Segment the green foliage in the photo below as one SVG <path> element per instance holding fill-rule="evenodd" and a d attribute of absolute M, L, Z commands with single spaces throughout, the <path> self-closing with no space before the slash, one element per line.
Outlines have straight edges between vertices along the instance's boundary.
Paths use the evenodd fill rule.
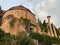
<path fill-rule="evenodd" d="M 43 25 L 44 32 L 46 32 L 47 34 L 48 30 L 47 27 L 44 27 Z"/>
<path fill-rule="evenodd" d="M 48 32 L 46 21 L 44 19 L 43 25 L 42 23 L 38 18 L 38 23 L 41 28 L 42 32 L 44 29 L 44 32 Z"/>
<path fill-rule="evenodd" d="M 30 35 L 33 39 L 37 39 L 38 40 L 40 44 L 45 45 L 51 44 L 51 41 L 49 36 L 45 35 L 41 35 L 38 33 L 31 33 Z"/>
<path fill-rule="evenodd" d="M 21 17 L 20 19 L 24 22 L 24 23 L 29 25 L 30 21 L 29 19 Z"/>
<path fill-rule="evenodd" d="M 42 35 L 38 33 L 31 32 L 29 36 L 27 36 L 27 32 L 20 32 L 18 35 L 14 36 L 16 35 L 11 35 L 8 33 L 4 33 L 4 30 L 3 32 L 1 28 L 0 31 L 0 37 L 1 35 L 0 40 L 0 45 L 15 45 L 13 44 L 18 45 L 34 45 L 33 39 L 39 40 L 38 41 L 39 43 L 43 45 L 49 45 L 56 44 L 60 44 L 60 38 L 55 37 L 51 37 L 47 35 Z"/>
<path fill-rule="evenodd" d="M 18 34 L 17 38 L 17 42 L 20 42 L 20 45 L 34 45 L 33 41 L 31 40 L 33 39 L 26 35 L 28 34 L 26 32 L 22 32 Z"/>
<path fill-rule="evenodd" d="M 42 24 L 41 20 L 38 19 L 38 23 L 41 27 L 42 28 L 43 27 Z"/>
<path fill-rule="evenodd" d="M 21 22 L 22 20 L 26 27 L 27 28 L 25 28 L 28 33 L 30 28 L 29 26 L 30 24 L 30 20 L 26 18 L 21 17 L 20 20 Z"/>
<path fill-rule="evenodd" d="M 27 36 L 27 33 L 25 32 L 20 32 L 19 34 L 18 32 L 17 39 L 18 40 L 20 40 Z"/>
<path fill-rule="evenodd" d="M 38 25 L 40 26 L 42 30 L 40 31 L 43 31 L 43 25 L 41 21 L 41 20 L 38 19 Z"/>
<path fill-rule="evenodd" d="M 2 37 L 0 37 L 0 45 L 34 45 L 34 43 L 31 37 L 27 36 L 27 33 L 26 32 L 21 32 L 16 36 L 15 35 L 10 35 L 9 33 L 4 33 L 2 30 L 2 29 L 0 29 L 0 33 L 3 32 L 2 34 L 3 36 Z M 3 35 L 4 34 L 4 35 Z"/>
<path fill-rule="evenodd" d="M 49 45 L 56 44 L 60 44 L 59 41 L 60 43 L 60 38 L 52 37 L 51 37 L 47 35 L 40 35 L 42 34 L 32 32 L 30 35 L 30 37 L 32 37 L 34 39 L 38 40 L 40 44 L 45 45 Z"/>
<path fill-rule="evenodd" d="M 3 30 L 0 28 L 0 38 L 4 37 L 4 35 L 5 35 Z"/>
<path fill-rule="evenodd" d="M 13 18 L 10 22 L 10 27 L 14 27 L 14 23 L 16 22 L 16 18 Z"/>
<path fill-rule="evenodd" d="M 31 20 L 27 19 L 22 20 L 27 24 L 31 23 L 30 22 L 30 21 Z"/>
<path fill-rule="evenodd" d="M 10 37 L 9 39 L 10 35 L 9 33 L 4 33 L 4 30 L 3 32 L 1 28 L 0 30 L 0 45 L 9 45 L 10 41 L 9 43 Z"/>
<path fill-rule="evenodd" d="M 60 38 L 55 37 L 51 37 L 53 45 L 54 44 L 60 44 Z"/>
<path fill-rule="evenodd" d="M 44 19 L 43 26 L 44 32 L 48 32 L 47 24 L 45 20 Z"/>
<path fill-rule="evenodd" d="M 10 45 L 11 43 L 10 44 L 11 41 L 10 36 L 6 35 L 5 36 L 1 38 L 1 43 L 0 41 L 1 45 Z"/>

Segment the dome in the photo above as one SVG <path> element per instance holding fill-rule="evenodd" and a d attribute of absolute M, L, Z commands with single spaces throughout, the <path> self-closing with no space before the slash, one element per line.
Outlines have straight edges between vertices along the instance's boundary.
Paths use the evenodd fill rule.
<path fill-rule="evenodd" d="M 9 9 L 10 10 L 27 10 L 33 14 L 34 15 L 36 14 L 34 14 L 27 8 L 21 5 L 20 6 L 16 6 Z"/>
<path fill-rule="evenodd" d="M 16 6 L 9 9 L 9 10 L 20 9 L 28 9 L 21 5 L 20 6 Z"/>

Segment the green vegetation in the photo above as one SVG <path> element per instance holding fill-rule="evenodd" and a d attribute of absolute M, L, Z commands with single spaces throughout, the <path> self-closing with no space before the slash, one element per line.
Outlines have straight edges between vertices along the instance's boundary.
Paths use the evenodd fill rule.
<path fill-rule="evenodd" d="M 16 22 L 16 18 L 14 18 L 10 21 L 10 25 L 9 23 L 10 27 L 14 27 L 14 23 Z"/>
<path fill-rule="evenodd" d="M 25 28 L 28 33 L 29 31 L 30 27 L 29 29 L 30 21 L 30 20 L 26 18 L 21 17 L 20 20 L 21 22 L 22 20 L 26 27 L 27 28 Z"/>
<path fill-rule="evenodd" d="M 17 42 L 18 42 L 22 45 L 34 45 L 34 43 L 32 39 L 31 37 L 30 39 L 29 35 L 28 37 L 26 32 L 22 32 L 18 34 L 17 38 Z"/>
<path fill-rule="evenodd" d="M 4 30 L 3 32 L 1 28 L 0 30 L 0 45 L 9 45 L 10 41 L 9 43 L 10 39 L 9 36 L 11 35 L 8 33 L 4 33 Z"/>
<path fill-rule="evenodd" d="M 20 19 L 14 18 L 11 20 L 9 24 L 12 29 L 14 27 L 14 23 L 18 20 L 21 24 L 21 22 L 25 24 L 26 28 L 25 28 L 28 33 L 29 31 L 30 27 L 29 29 L 30 21 L 31 20 L 21 17 Z M 12 17 L 14 16 L 9 15 Z M 8 17 L 9 17 L 9 16 L 8 15 Z"/>
<path fill-rule="evenodd" d="M 44 19 L 43 25 L 41 21 L 41 20 L 38 19 L 38 24 L 41 28 L 42 33 L 44 30 L 44 32 L 48 32 L 46 21 Z"/>
<path fill-rule="evenodd" d="M 43 31 L 43 25 L 41 21 L 41 20 L 38 19 L 38 25 L 40 26 L 42 30 L 40 31 Z"/>
<path fill-rule="evenodd" d="M 32 37 L 34 39 L 38 40 L 39 43 L 43 45 L 49 45 L 56 44 L 60 44 L 60 38 L 55 37 L 51 37 L 47 35 L 40 35 L 42 34 L 32 32 L 30 35 L 30 37 Z"/>
<path fill-rule="evenodd" d="M 0 30 L 0 45 L 35 45 L 33 41 L 33 39 L 34 39 L 38 40 L 39 44 L 46 45 L 59 44 L 60 44 L 60 38 L 52 37 L 51 37 L 47 35 L 42 35 L 38 33 L 33 32 L 32 31 L 28 37 L 27 32 L 21 32 L 17 34 L 19 35 L 14 36 L 16 35 L 11 35 L 8 33 L 4 33 L 4 30 L 3 32 L 1 28 Z"/>
<path fill-rule="evenodd" d="M 16 36 L 14 35 L 10 35 L 9 33 L 5 33 L 1 30 L 3 29 L 0 29 L 0 45 L 34 45 L 34 43 L 31 37 L 27 36 L 27 33 L 25 32 L 21 32 L 17 35 Z"/>
<path fill-rule="evenodd" d="M 43 26 L 44 32 L 48 33 L 46 32 L 48 32 L 47 25 L 46 21 L 44 19 Z"/>
<path fill-rule="evenodd" d="M 26 18 L 21 17 L 20 19 L 25 23 L 28 24 L 30 23 L 30 20 Z"/>
<path fill-rule="evenodd" d="M 30 35 L 32 38 L 38 40 L 39 44 L 46 45 L 51 45 L 52 43 L 51 38 L 49 36 L 45 35 L 40 35 L 42 34 L 32 32 Z"/>

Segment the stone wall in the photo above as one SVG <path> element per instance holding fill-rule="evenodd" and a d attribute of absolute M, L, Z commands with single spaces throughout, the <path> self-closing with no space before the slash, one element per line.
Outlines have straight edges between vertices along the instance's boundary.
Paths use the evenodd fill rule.
<path fill-rule="evenodd" d="M 9 10 L 5 12 L 2 20 L 2 26 L 1 26 L 4 31 L 8 33 L 11 33 L 11 34 L 17 34 L 18 32 L 25 31 L 25 25 L 24 24 L 21 24 L 19 25 L 19 21 L 17 20 L 17 22 L 14 24 L 14 27 L 12 28 L 9 26 L 10 21 L 13 19 L 14 16 L 15 18 L 19 19 L 19 18 L 21 18 L 21 17 L 29 19 L 33 25 L 36 25 L 36 19 L 35 19 L 35 15 L 30 12 L 28 10 L 17 10 L 17 9 L 14 9 L 14 10 Z M 13 17 L 10 17 L 9 15 L 13 15 Z M 36 27 L 34 27 L 35 31 L 36 31 Z M 9 17 L 8 16 L 9 16 Z M 19 25 L 19 26 L 18 25 Z"/>

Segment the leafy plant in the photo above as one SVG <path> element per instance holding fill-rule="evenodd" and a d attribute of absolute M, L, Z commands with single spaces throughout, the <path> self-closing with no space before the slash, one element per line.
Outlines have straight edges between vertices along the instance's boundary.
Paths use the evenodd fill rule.
<path fill-rule="evenodd" d="M 4 37 L 4 35 L 5 35 L 3 30 L 0 28 L 0 38 Z"/>
<path fill-rule="evenodd" d="M 19 42 L 18 45 L 20 42 L 20 45 L 34 45 L 34 43 L 32 39 L 31 37 L 30 39 L 29 35 L 28 37 L 26 32 L 20 32 L 17 36 L 17 42 Z"/>
<path fill-rule="evenodd" d="M 42 33 L 43 31 L 43 25 L 41 21 L 41 20 L 38 19 L 38 24 L 41 28 Z"/>
<path fill-rule="evenodd" d="M 29 19 L 21 17 L 20 19 L 24 22 L 24 23 L 29 25 L 30 21 Z"/>
<path fill-rule="evenodd" d="M 16 18 L 13 18 L 10 22 L 10 27 L 14 27 L 14 23 L 16 22 Z"/>
<path fill-rule="evenodd" d="M 38 24 L 41 28 L 41 31 L 48 32 L 46 21 L 44 19 L 43 25 L 41 21 L 41 20 L 38 19 Z"/>
<path fill-rule="evenodd" d="M 58 44 L 60 44 L 60 38 L 55 37 L 51 37 L 47 35 L 42 35 L 38 33 L 33 32 L 30 34 L 30 38 L 31 36 L 34 40 L 35 39 L 39 41 L 39 44 L 46 45 Z"/>
<path fill-rule="evenodd" d="M 21 17 L 20 20 L 23 21 L 24 25 L 25 23 L 26 28 L 25 29 L 29 32 L 30 27 L 29 29 L 30 20 L 26 18 Z"/>
<path fill-rule="evenodd" d="M 48 32 L 47 24 L 45 20 L 44 19 L 43 26 L 44 32 Z"/>

